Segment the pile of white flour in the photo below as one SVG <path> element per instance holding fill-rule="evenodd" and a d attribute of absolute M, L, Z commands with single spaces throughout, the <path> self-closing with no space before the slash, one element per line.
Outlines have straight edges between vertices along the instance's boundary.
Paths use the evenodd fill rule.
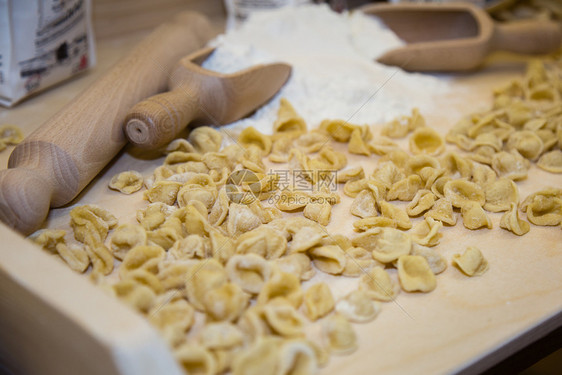
<path fill-rule="evenodd" d="M 435 109 L 432 95 L 442 94 L 450 90 L 447 81 L 428 75 L 407 73 L 398 68 L 384 66 L 374 61 L 376 57 L 391 49 L 401 46 L 403 42 L 377 19 L 359 12 L 339 14 L 333 12 L 326 6 L 311 5 L 298 7 L 290 7 L 251 16 L 243 26 L 219 37 L 211 43 L 218 47 L 214 54 L 203 64 L 204 68 L 225 73 L 233 72 L 259 63 L 284 62 L 291 64 L 293 69 L 291 78 L 274 98 L 250 117 L 236 122 L 232 126 L 253 126 L 265 133 L 271 133 L 280 98 L 286 97 L 312 128 L 317 126 L 324 118 L 336 118 L 359 124 L 379 124 L 390 120 L 398 115 L 409 114 L 412 107 L 419 107 L 422 112 L 430 112 Z"/>

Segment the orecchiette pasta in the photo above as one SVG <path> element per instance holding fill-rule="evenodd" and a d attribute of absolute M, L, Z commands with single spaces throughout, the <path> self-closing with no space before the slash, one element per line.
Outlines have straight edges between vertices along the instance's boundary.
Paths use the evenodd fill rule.
<path fill-rule="evenodd" d="M 273 126 L 275 133 L 294 132 L 299 132 L 306 131 L 306 124 L 303 118 L 299 116 L 294 108 L 288 100 L 284 98 L 281 98 L 279 108 L 277 114 L 277 118 Z"/>
<path fill-rule="evenodd" d="M 276 298 L 263 306 L 263 314 L 266 322 L 275 333 L 285 337 L 297 337 L 305 335 L 303 329 L 305 324 L 305 320 L 290 302 L 283 298 Z"/>
<path fill-rule="evenodd" d="M 352 240 L 354 246 L 359 246 L 371 251 L 374 259 L 383 263 L 390 263 L 397 259 L 402 255 L 406 255 L 410 253 L 412 242 L 409 234 L 393 228 L 373 228 L 359 235 Z"/>
<path fill-rule="evenodd" d="M 333 314 L 326 319 L 323 323 L 323 333 L 328 346 L 334 354 L 349 354 L 357 349 L 357 338 L 352 326 L 348 320 L 343 315 L 337 314 Z"/>
<path fill-rule="evenodd" d="M 258 304 L 263 305 L 276 298 L 282 297 L 289 301 L 296 309 L 301 305 L 303 297 L 303 293 L 300 287 L 300 279 L 295 275 L 280 271 L 273 274 L 271 278 L 266 282 L 260 291 L 257 298 Z"/>
<path fill-rule="evenodd" d="M 326 315 L 331 311 L 332 311 L 335 305 L 334 299 L 330 289 L 326 283 L 316 283 L 309 287 L 304 294 L 304 302 L 303 300 L 305 314 L 310 320 L 314 321 Z"/>
<path fill-rule="evenodd" d="M 400 283 L 403 289 L 408 292 L 413 292 L 417 291 L 424 292 L 429 292 L 435 289 L 436 285 L 436 281 L 435 276 L 430 267 L 425 257 L 414 255 L 404 255 L 399 258 L 397 263 L 398 275 Z"/>
<path fill-rule="evenodd" d="M 461 214 L 463 221 L 463 225 L 467 228 L 472 230 L 477 229 L 485 227 L 492 230 L 492 224 L 491 220 L 484 210 L 479 204 L 474 202 L 469 203 L 464 205 L 461 210 Z"/>
<path fill-rule="evenodd" d="M 423 153 L 431 155 L 438 155 L 443 151 L 445 146 L 443 138 L 434 130 L 428 127 L 421 127 L 416 129 L 410 137 L 409 142 L 411 152 L 415 154 Z"/>
<path fill-rule="evenodd" d="M 316 268 L 323 272 L 336 275 L 342 273 L 345 267 L 347 259 L 344 251 L 338 245 L 328 245 L 324 246 L 319 246 L 309 250 L 309 254 Z"/>
<path fill-rule="evenodd" d="M 510 204 L 519 202 L 519 194 L 517 186 L 511 179 L 505 178 L 500 178 L 486 185 L 484 189 L 486 202 L 483 207 L 490 212 L 502 212 L 510 209 Z"/>
<path fill-rule="evenodd" d="M 218 321 L 234 321 L 238 319 L 247 305 L 249 300 L 249 295 L 243 292 L 241 288 L 237 284 L 231 283 L 225 283 L 214 288 L 209 288 L 203 297 L 203 305 L 208 317 Z"/>
<path fill-rule="evenodd" d="M 120 173 L 112 178 L 109 184 L 110 188 L 121 192 L 125 194 L 131 194 L 141 189 L 143 185 L 143 180 L 142 176 L 139 172 L 135 171 L 126 171 Z"/>
<path fill-rule="evenodd" d="M 253 253 L 242 255 L 233 255 L 228 261 L 226 265 L 226 271 L 229 279 L 234 283 L 240 286 L 245 292 L 253 294 L 259 293 L 265 283 L 270 279 L 272 272 L 270 264 L 261 256 Z"/>
<path fill-rule="evenodd" d="M 187 374 L 192 374 L 211 375 L 216 374 L 216 369 L 217 365 L 215 359 L 210 351 L 199 345 L 189 344 L 185 343 L 174 350 L 174 356 L 176 360 Z"/>
<path fill-rule="evenodd" d="M 553 150 L 542 155 L 538 161 L 537 164 L 538 167 L 546 171 L 553 173 L 562 173 L 562 150 Z M 562 130 L 561 133 L 562 135 Z"/>
<path fill-rule="evenodd" d="M 361 276 L 359 282 L 359 289 L 366 292 L 369 297 L 376 300 L 386 302 L 393 300 L 397 295 L 399 291 L 399 286 L 391 279 L 389 274 L 381 267 L 374 267 L 370 270 Z"/>
<path fill-rule="evenodd" d="M 475 247 L 467 247 L 463 254 L 455 254 L 453 257 L 452 263 L 457 266 L 460 270 L 468 276 L 478 276 L 482 274 L 487 271 L 488 267 L 488 262 L 484 257 L 479 249 Z"/>
<path fill-rule="evenodd" d="M 364 323 L 374 320 L 381 310 L 381 303 L 370 298 L 367 292 L 360 290 L 355 290 L 347 295 L 336 303 L 335 309 L 337 313 L 342 315 L 352 322 L 359 323 Z"/>
<path fill-rule="evenodd" d="M 382 216 L 389 218 L 394 220 L 399 228 L 404 229 L 409 229 L 413 226 L 408 215 L 405 211 L 394 205 L 385 201 L 381 201 L 379 204 Z"/>
<path fill-rule="evenodd" d="M 529 223 L 519 218 L 519 216 L 516 203 L 511 203 L 511 207 L 501 218 L 500 223 L 500 227 L 510 231 L 519 236 L 522 236 L 530 231 L 530 227 Z"/>
<path fill-rule="evenodd" d="M 190 265 L 185 275 L 185 291 L 189 302 L 197 309 L 203 311 L 205 310 L 205 297 L 208 292 L 227 283 L 227 275 L 223 266 L 217 261 L 213 259 L 206 259 Z"/>
<path fill-rule="evenodd" d="M 481 206 L 485 204 L 485 193 L 479 185 L 464 179 L 458 179 L 456 180 L 451 180 L 445 184 L 444 189 L 445 198 L 449 200 L 454 207 L 461 208 L 471 203 L 475 203 Z"/>
<path fill-rule="evenodd" d="M 219 151 L 220 147 L 222 143 L 222 134 L 218 131 L 210 127 L 203 126 L 193 129 L 188 136 L 188 140 L 199 153 L 215 152 Z"/>
<path fill-rule="evenodd" d="M 410 232 L 413 241 L 420 245 L 427 246 L 436 246 L 439 242 L 442 235 L 439 231 L 443 226 L 442 222 L 436 220 L 430 217 L 428 217 L 422 221 L 417 224 Z"/>

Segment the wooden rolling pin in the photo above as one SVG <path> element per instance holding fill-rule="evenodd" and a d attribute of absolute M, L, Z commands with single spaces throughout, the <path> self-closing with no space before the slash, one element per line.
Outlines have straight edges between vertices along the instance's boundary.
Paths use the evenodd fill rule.
<path fill-rule="evenodd" d="M 50 207 L 59 207 L 68 203 L 104 168 L 127 142 L 123 132 L 123 121 L 129 109 L 139 101 L 163 91 L 167 88 L 168 77 L 173 66 L 184 56 L 202 47 L 212 37 L 212 28 L 206 17 L 196 13 L 188 12 L 179 14 L 171 21 L 160 26 L 109 71 L 31 134 L 13 150 L 8 162 L 8 169 L 0 172 L 0 220 L 25 235 L 29 234 L 38 229 L 46 218 Z"/>

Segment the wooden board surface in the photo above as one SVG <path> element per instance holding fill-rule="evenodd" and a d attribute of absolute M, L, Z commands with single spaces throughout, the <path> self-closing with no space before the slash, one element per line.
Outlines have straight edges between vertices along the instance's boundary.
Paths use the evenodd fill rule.
<path fill-rule="evenodd" d="M 427 295 L 401 293 L 394 303 L 386 303 L 379 317 L 370 324 L 356 326 L 360 343 L 358 351 L 349 356 L 334 357 L 322 374 L 352 374 L 444 373 L 483 370 L 562 324 L 562 231 L 558 228 L 532 227 L 531 232 L 520 238 L 499 228 L 500 214 L 492 214 L 494 230 L 469 231 L 460 225 L 443 230 L 444 236 L 438 250 L 450 261 L 452 255 L 471 245 L 479 246 L 490 263 L 490 270 L 481 277 L 467 278 L 452 266 L 437 277 L 438 285 L 436 290 Z M 0 267 L 2 278 L 18 276 L 25 265 L 14 253 L 21 244 L 23 255 L 35 260 L 30 265 L 34 282 L 26 283 L 24 273 L 17 282 L 33 293 L 46 293 L 37 280 L 74 284 L 51 305 L 70 321 L 74 321 L 77 313 L 72 301 L 85 301 L 84 295 L 92 296 L 100 313 L 117 311 L 144 329 L 145 325 L 133 314 L 105 299 L 70 270 L 52 266 L 50 260 L 41 266 L 46 254 L 34 254 L 22 239 L 8 234 L 2 227 L 0 255 Z M 10 110 L 0 110 L 0 124 L 11 123 L 19 126 L 28 134 L 69 101 L 80 91 L 98 77 L 139 40 L 141 35 L 131 35 L 123 40 L 108 39 L 99 45 L 99 64 L 96 69 L 62 86 L 57 87 Z M 112 176 L 124 170 L 135 169 L 145 175 L 162 162 L 162 158 L 150 158 L 128 150 L 117 157 L 73 204 L 95 203 L 108 208 L 120 218 L 133 217 L 136 210 L 144 205 L 140 193 L 126 196 L 108 189 L 106 185 Z M 491 88 L 523 72 L 524 65 L 521 60 L 510 59 L 504 63 L 498 63 L 496 62 L 477 74 L 455 76 L 455 96 L 436 98 L 446 106 L 455 108 L 459 114 L 483 109 L 491 102 Z M 522 196 L 545 186 L 562 186 L 562 176 L 549 174 L 532 167 L 527 180 L 518 184 Z M 352 222 L 348 212 L 350 199 L 343 197 L 341 204 L 335 207 L 329 228 L 337 233 L 352 234 Z M 82 309 L 81 323 L 99 345 L 108 348 L 119 346 L 118 340 L 101 339 L 109 330 L 94 331 L 96 321 Z M 337 297 L 354 286 L 355 280 L 320 275 L 330 283 Z M 51 211 L 47 225 L 51 227 L 68 227 L 67 215 L 72 206 Z M 434 113 L 426 115 L 429 124 L 442 132 L 455 121 L 448 115 Z M 153 340 L 152 334 L 139 335 L 131 330 L 115 330 L 115 336 L 125 340 L 135 337 L 149 341 Z M 350 165 L 360 161 L 370 171 L 375 160 L 350 157 Z M 0 167 L 5 169 L 10 149 L 0 153 Z M 23 318 L 12 320 L 12 324 L 26 324 Z M 86 340 L 77 336 L 76 345 L 82 345 Z M 131 354 L 141 357 L 145 352 L 140 349 Z M 48 292 L 43 299 L 56 298 Z M 92 360 L 103 358 L 92 355 Z"/>

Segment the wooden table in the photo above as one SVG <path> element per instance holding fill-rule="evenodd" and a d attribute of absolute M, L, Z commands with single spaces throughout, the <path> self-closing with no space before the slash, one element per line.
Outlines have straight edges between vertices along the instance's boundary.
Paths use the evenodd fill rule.
<path fill-rule="evenodd" d="M 359 338 L 359 349 L 351 355 L 333 358 L 321 374 L 338 374 L 471 373 L 484 370 L 562 325 L 562 231 L 558 228 L 532 226 L 530 233 L 520 238 L 499 228 L 500 214 L 493 214 L 494 230 L 469 231 L 460 224 L 446 229 L 439 250 L 448 260 L 467 246 L 474 245 L 481 249 L 490 263 L 490 270 L 481 277 L 468 278 L 451 266 L 439 276 L 437 289 L 426 295 L 401 293 L 395 303 L 386 303 L 378 318 L 369 324 L 356 326 Z M 157 335 L 142 318 L 98 290 L 87 281 L 4 226 L 0 224 L 0 349 L 0 357 L 13 367 L 14 372 L 53 374 L 67 373 L 144 374 L 159 373 L 176 374 L 175 364 Z M 13 109 L 0 111 L 0 123 L 18 124 L 27 135 L 101 75 L 145 34 L 138 32 L 123 38 L 106 39 L 98 44 L 98 65 L 94 70 L 27 101 Z M 466 114 L 490 104 L 492 88 L 524 72 L 524 60 L 495 55 L 481 72 L 469 75 L 460 75 L 455 78 L 458 96 L 438 99 Z M 95 203 L 109 208 L 120 217 L 131 217 L 143 204 L 139 194 L 124 196 L 107 188 L 108 179 L 122 170 L 135 169 L 147 176 L 163 158 L 144 158 L 127 150 L 118 156 L 72 204 Z M 527 180 L 519 184 L 522 198 L 541 187 L 562 185 L 562 176 L 550 174 L 532 167 Z M 335 207 L 330 227 L 349 234 L 352 227 L 347 213 L 351 199 L 344 197 L 341 204 Z M 51 211 L 47 227 L 68 227 L 67 215 L 72 205 Z M 435 113 L 427 115 L 427 122 L 444 134 L 452 120 Z M 337 296 L 350 289 L 349 282 L 321 275 L 332 284 Z M 0 167 L 5 168 L 10 153 L 10 149 L 0 153 Z"/>

